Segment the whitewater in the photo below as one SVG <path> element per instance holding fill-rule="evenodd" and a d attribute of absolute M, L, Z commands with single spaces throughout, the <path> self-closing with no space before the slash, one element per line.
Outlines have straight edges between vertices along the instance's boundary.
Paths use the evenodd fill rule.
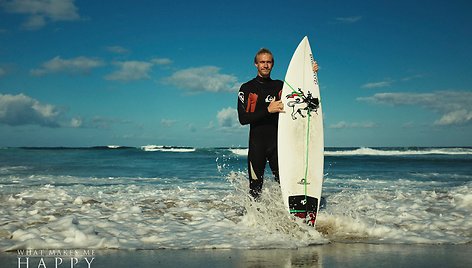
<path fill-rule="evenodd" d="M 278 184 L 273 181 L 267 172 L 261 202 L 255 203 L 248 196 L 246 166 L 247 148 L 202 148 L 149 145 L 135 148 L 112 145 L 86 148 L 0 148 L 0 248 L 4 251 L 14 251 L 18 249 L 68 249 L 83 248 L 106 249 L 238 249 L 297 248 L 333 242 L 345 243 L 426 244 L 470 244 L 472 240 L 472 148 L 457 147 L 449 148 L 326 148 L 325 153 L 325 179 L 322 192 L 328 204 L 320 213 L 316 228 L 311 228 L 289 215 L 284 209 Z"/>

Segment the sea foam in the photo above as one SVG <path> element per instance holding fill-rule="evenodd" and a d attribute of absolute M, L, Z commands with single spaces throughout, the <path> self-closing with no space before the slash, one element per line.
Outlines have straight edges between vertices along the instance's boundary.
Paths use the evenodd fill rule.
<path fill-rule="evenodd" d="M 96 178 L 88 186 L 82 185 L 63 186 L 47 185 L 25 189 L 18 193 L 2 197 L 1 209 L 6 212 L 1 217 L 1 235 L 0 246 L 5 250 L 40 248 L 92 248 L 150 249 L 163 248 L 175 249 L 190 248 L 198 249 L 207 248 L 267 248 L 294 247 L 306 245 L 315 241 L 324 242 L 318 232 L 303 225 L 297 225 L 281 207 L 276 204 L 268 205 L 277 198 L 267 191 L 264 203 L 258 204 L 252 203 L 244 187 L 243 193 L 227 187 L 227 182 L 216 182 L 212 185 L 206 185 L 202 188 L 198 183 L 191 182 L 177 185 L 136 185 L 119 178 L 113 180 Z M 55 177 L 56 184 L 67 184 L 71 177 Z M 230 183 L 244 185 L 246 181 L 244 176 L 238 176 Z M 268 183 L 268 191 L 275 191 L 277 185 Z M 289 231 L 295 226 L 299 226 L 296 232 Z M 257 231 L 263 226 L 263 231 Z M 260 235 L 255 237 L 255 231 Z"/>
<path fill-rule="evenodd" d="M 0 175 L 0 249 L 5 250 L 51 248 L 130 249 L 189 249 L 230 248 L 234 249 L 295 248 L 332 242 L 403 244 L 407 243 L 446 244 L 465 244 L 471 242 L 472 218 L 472 181 L 469 156 L 395 157 L 395 162 L 389 157 L 368 157 L 383 165 L 376 170 L 357 157 L 339 157 L 329 163 L 323 186 L 323 194 L 328 202 L 326 208 L 320 211 L 315 229 L 290 216 L 283 205 L 279 185 L 269 177 L 265 178 L 261 202 L 253 202 L 248 193 L 248 180 L 246 171 L 246 157 L 231 153 L 228 149 L 200 150 L 196 153 L 175 154 L 171 152 L 151 153 L 134 148 L 122 150 L 12 150 L 3 159 Z M 466 148 L 456 148 L 457 152 L 467 152 Z"/>
<path fill-rule="evenodd" d="M 192 152 L 196 151 L 196 148 L 190 147 L 181 147 L 171 146 L 153 145 L 145 145 L 147 146 L 142 146 L 141 149 L 145 151 L 152 152 L 160 151 L 161 152 Z"/>

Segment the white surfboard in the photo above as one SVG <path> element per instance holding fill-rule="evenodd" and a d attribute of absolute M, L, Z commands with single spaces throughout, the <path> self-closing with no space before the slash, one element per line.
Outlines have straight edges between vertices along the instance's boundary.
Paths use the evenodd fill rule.
<path fill-rule="evenodd" d="M 323 178 L 324 156 L 323 121 L 322 108 L 317 75 L 313 70 L 314 59 L 308 40 L 305 36 L 296 49 L 288 67 L 281 96 L 285 112 L 279 114 L 278 137 L 278 153 L 280 184 L 284 203 L 289 212 L 297 217 L 304 218 L 306 223 L 314 226 L 320 205 Z"/>

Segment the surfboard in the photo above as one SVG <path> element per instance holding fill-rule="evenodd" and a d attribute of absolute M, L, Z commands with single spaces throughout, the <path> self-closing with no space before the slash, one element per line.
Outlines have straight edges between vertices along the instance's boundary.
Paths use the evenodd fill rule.
<path fill-rule="evenodd" d="M 314 226 L 320 205 L 323 178 L 324 156 L 323 115 L 317 74 L 313 70 L 314 57 L 307 37 L 305 36 L 296 49 L 289 64 L 285 78 L 281 96 L 285 112 L 279 114 L 278 137 L 278 153 L 280 184 L 284 204 L 289 212 L 295 216 L 303 219 L 308 224 Z"/>

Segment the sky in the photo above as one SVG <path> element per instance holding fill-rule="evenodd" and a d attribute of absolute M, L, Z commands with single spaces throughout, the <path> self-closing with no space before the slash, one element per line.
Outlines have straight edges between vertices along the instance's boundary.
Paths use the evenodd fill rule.
<path fill-rule="evenodd" d="M 71 0 L 0 0 L 0 147 L 33 146 L 65 146 L 70 147 L 112 145 L 134 146 L 163 145 L 206 147 L 246 147 L 248 138 L 248 127 L 239 125 L 236 112 L 237 94 L 240 85 L 256 76 L 253 60 L 256 51 L 265 46 L 273 52 L 275 63 L 271 78 L 283 79 L 292 54 L 303 37 L 307 36 L 320 69 L 318 74 L 324 115 L 325 145 L 331 147 L 438 146 L 472 146 L 472 21 L 470 1 L 438 0 L 289 1 L 217 1 L 107 0 L 101 1 Z"/>

